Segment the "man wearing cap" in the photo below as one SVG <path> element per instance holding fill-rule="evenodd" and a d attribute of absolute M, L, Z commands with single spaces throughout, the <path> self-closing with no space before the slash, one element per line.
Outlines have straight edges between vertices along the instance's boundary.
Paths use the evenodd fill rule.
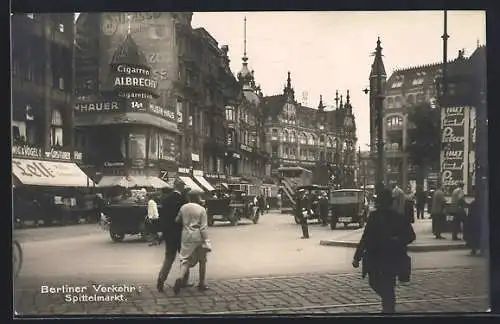
<path fill-rule="evenodd" d="M 174 191 L 169 194 L 162 200 L 161 205 L 162 206 L 159 214 L 160 226 L 165 244 L 165 256 L 163 264 L 158 276 L 157 283 L 157 288 L 159 292 L 163 292 L 164 288 L 164 284 L 167 278 L 177 254 L 180 250 L 181 246 L 181 241 L 182 225 L 175 221 L 179 211 L 182 206 L 188 202 L 185 196 L 185 184 L 177 178 L 174 183 Z M 186 272 L 183 281 L 183 285 L 188 285 L 189 272 Z"/>
<path fill-rule="evenodd" d="M 302 235 L 301 239 L 309 239 L 308 225 L 307 220 L 307 211 L 304 211 L 304 208 L 308 208 L 305 196 L 305 191 L 302 189 L 297 192 L 296 201 L 296 214 L 298 218 L 299 220 L 300 218 L 300 223 L 302 231 Z"/>

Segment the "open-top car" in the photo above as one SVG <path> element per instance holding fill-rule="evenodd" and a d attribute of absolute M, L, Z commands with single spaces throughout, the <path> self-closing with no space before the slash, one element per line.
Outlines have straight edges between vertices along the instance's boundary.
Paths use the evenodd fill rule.
<path fill-rule="evenodd" d="M 330 225 L 331 229 L 335 229 L 338 223 L 343 223 L 345 227 L 353 223 L 357 223 L 361 229 L 367 221 L 368 213 L 368 203 L 363 190 L 355 189 L 341 189 L 339 190 L 333 190 L 330 195 Z"/>
<path fill-rule="evenodd" d="M 296 189 L 297 193 L 303 191 L 304 195 L 303 201 L 301 203 L 301 207 L 304 212 L 302 214 L 306 216 L 307 220 L 321 220 L 320 216 L 320 212 L 319 199 L 325 192 L 328 197 L 330 193 L 330 188 L 326 186 L 312 185 L 305 185 L 303 186 L 298 186 Z M 298 216 L 294 211 L 294 219 L 297 224 L 300 224 L 300 220 Z"/>
<path fill-rule="evenodd" d="M 245 218 L 252 220 L 254 224 L 258 223 L 260 213 L 257 206 L 254 203 L 255 196 L 248 195 L 247 191 L 239 190 L 227 190 L 215 193 L 214 197 L 206 199 L 205 203 L 208 219 L 208 225 L 212 226 L 215 221 L 229 221 L 233 226 L 237 225 L 240 219 Z"/>

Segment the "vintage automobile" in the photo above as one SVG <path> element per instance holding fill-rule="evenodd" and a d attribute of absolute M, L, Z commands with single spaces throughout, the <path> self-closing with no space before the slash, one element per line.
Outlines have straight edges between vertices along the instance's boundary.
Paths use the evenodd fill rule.
<path fill-rule="evenodd" d="M 330 195 L 330 228 L 335 229 L 338 223 L 343 223 L 345 227 L 353 223 L 357 223 L 361 229 L 365 224 L 367 220 L 369 207 L 363 190 L 355 189 L 342 189 L 338 190 L 333 190 Z"/>
<path fill-rule="evenodd" d="M 299 186 L 296 188 L 297 192 L 301 191 L 305 191 L 306 201 L 308 203 L 302 203 L 301 207 L 303 209 L 308 220 L 316 220 L 321 222 L 319 201 L 319 197 L 324 191 L 329 197 L 330 188 L 326 186 L 312 185 L 305 185 L 303 186 Z M 294 209 L 293 216 L 294 214 L 294 219 L 297 224 L 300 224 L 300 220 Z"/>
<path fill-rule="evenodd" d="M 258 208 L 253 201 L 255 196 L 248 195 L 246 191 L 240 190 L 227 190 L 225 191 L 220 191 L 216 192 L 214 197 L 205 200 L 205 205 L 207 212 L 209 226 L 213 226 L 215 221 L 229 221 L 233 226 L 237 225 L 240 219 L 245 218 L 252 220 L 254 224 L 258 224 L 260 212 Z"/>
<path fill-rule="evenodd" d="M 133 192 L 131 196 L 125 199 L 108 203 L 105 207 L 103 212 L 108 222 L 109 233 L 111 238 L 114 242 L 119 242 L 123 241 L 126 235 L 140 235 L 141 240 L 149 240 L 151 237 L 146 228 L 147 201 L 138 197 L 136 193 Z M 157 209 L 161 209 L 160 204 Z"/>

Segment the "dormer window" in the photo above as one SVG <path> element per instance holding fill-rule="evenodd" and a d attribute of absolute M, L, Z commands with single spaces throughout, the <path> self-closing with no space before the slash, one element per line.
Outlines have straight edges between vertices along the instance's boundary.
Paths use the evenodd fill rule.
<path fill-rule="evenodd" d="M 403 82 L 401 81 L 396 81 L 392 83 L 391 88 L 400 88 L 403 84 Z"/>
<path fill-rule="evenodd" d="M 424 78 L 420 77 L 416 78 L 412 80 L 412 85 L 415 86 L 422 85 L 424 82 Z"/>

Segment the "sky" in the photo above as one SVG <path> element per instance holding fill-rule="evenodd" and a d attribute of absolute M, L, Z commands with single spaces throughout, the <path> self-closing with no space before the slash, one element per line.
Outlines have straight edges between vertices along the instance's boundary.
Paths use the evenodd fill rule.
<path fill-rule="evenodd" d="M 363 151 L 368 150 L 369 136 L 369 97 L 362 92 L 369 84 L 369 74 L 373 58 L 371 54 L 376 46 L 377 37 L 380 37 L 384 55 L 383 59 L 388 77 L 396 69 L 441 62 L 443 54 L 442 36 L 443 32 L 443 11 L 394 11 L 390 12 L 214 12 L 193 13 L 192 28 L 203 27 L 219 42 L 219 46 L 228 45 L 231 69 L 235 74 L 241 69 L 244 44 L 244 17 L 247 17 L 246 36 L 249 67 L 255 71 L 256 83 L 261 85 L 264 95 L 282 94 L 288 71 L 290 71 L 296 98 L 300 103 L 317 108 L 321 94 L 325 105 L 334 105 L 335 90 L 345 94 L 349 88 L 357 127 L 358 143 Z M 481 45 L 486 44 L 485 11 L 448 11 L 448 59 L 456 59 L 459 50 L 464 49 L 467 57 L 476 49 L 478 40 Z"/>

